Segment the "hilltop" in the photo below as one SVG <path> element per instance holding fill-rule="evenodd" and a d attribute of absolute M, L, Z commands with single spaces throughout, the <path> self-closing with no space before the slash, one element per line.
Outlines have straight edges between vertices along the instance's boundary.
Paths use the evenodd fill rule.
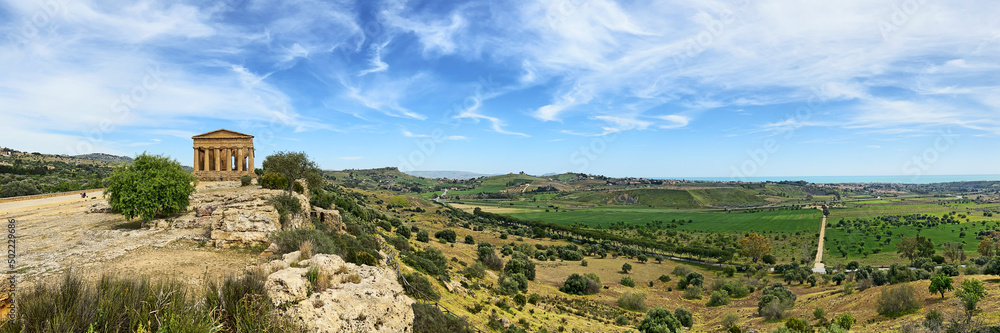
<path fill-rule="evenodd" d="M 408 171 L 407 174 L 419 177 L 428 178 L 433 178 L 456 179 L 461 180 L 481 177 L 488 176 L 492 176 L 489 174 L 483 174 L 471 172 L 463 171 Z"/>

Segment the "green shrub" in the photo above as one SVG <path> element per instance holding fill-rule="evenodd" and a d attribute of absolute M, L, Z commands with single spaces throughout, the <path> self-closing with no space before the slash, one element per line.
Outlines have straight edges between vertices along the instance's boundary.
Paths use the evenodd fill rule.
<path fill-rule="evenodd" d="M 733 327 L 737 327 L 739 322 L 739 316 L 734 313 L 729 313 L 722 319 L 721 323 L 723 328 L 728 329 Z"/>
<path fill-rule="evenodd" d="M 671 277 L 665 274 L 659 277 L 659 281 L 664 282 L 662 283 L 667 283 L 671 281 Z"/>
<path fill-rule="evenodd" d="M 413 267 L 418 270 L 433 276 L 439 276 L 446 280 L 449 280 L 447 270 L 448 262 L 440 250 L 430 247 L 425 247 L 424 250 L 414 252 L 404 258 L 403 262 Z"/>
<path fill-rule="evenodd" d="M 178 162 L 163 156 L 141 154 L 128 166 L 115 169 L 107 179 L 107 186 L 104 192 L 113 211 L 120 213 L 129 219 L 140 216 L 144 221 L 149 221 L 157 217 L 166 216 L 184 211 L 189 204 L 189 197 L 195 190 L 195 177 L 184 170 Z"/>
<path fill-rule="evenodd" d="M 761 298 L 758 303 L 758 314 L 769 320 L 783 317 L 785 311 L 793 307 L 797 296 L 780 283 L 776 283 L 763 289 Z"/>
<path fill-rule="evenodd" d="M 420 230 L 417 234 L 416 239 L 418 240 L 416 241 L 424 242 L 425 243 L 429 241 L 429 235 L 427 231 L 425 230 Z"/>
<path fill-rule="evenodd" d="M 726 291 L 731 298 L 743 298 L 748 296 L 751 292 L 747 286 L 740 280 L 735 280 L 731 281 L 727 281 L 720 289 Z"/>
<path fill-rule="evenodd" d="M 416 302 L 411 305 L 414 314 L 413 325 L 413 333 L 435 333 L 444 332 L 467 333 L 475 332 L 467 321 L 463 318 L 441 312 L 437 307 L 432 304 L 428 304 Z"/>
<path fill-rule="evenodd" d="M 527 302 L 527 301 L 526 297 L 522 294 L 516 294 L 513 298 L 514 303 L 519 307 L 524 307 Z"/>
<path fill-rule="evenodd" d="M 455 232 L 454 231 L 449 229 L 444 229 L 446 230 L 442 230 L 435 233 L 435 238 L 442 239 L 450 243 L 455 243 L 456 241 L 457 236 Z"/>
<path fill-rule="evenodd" d="M 421 274 L 417 273 L 410 273 L 406 274 L 403 274 L 400 283 L 404 288 L 406 294 L 414 298 L 431 301 L 435 301 L 439 300 L 441 296 L 434 290 L 429 280 Z"/>
<path fill-rule="evenodd" d="M 535 293 L 531 294 L 530 294 L 527 300 L 527 302 L 534 305 L 534 304 L 538 304 L 538 303 L 540 300 L 540 295 Z"/>
<path fill-rule="evenodd" d="M 252 181 L 252 177 L 248 175 L 242 175 L 240 178 L 241 186 L 247 186 L 251 185 Z"/>
<path fill-rule="evenodd" d="M 585 295 L 597 294 L 600 291 L 601 287 L 599 280 L 595 280 L 596 276 L 592 277 L 574 273 L 569 276 L 560 289 L 560 291 L 568 294 Z"/>
<path fill-rule="evenodd" d="M 395 237 L 389 238 L 389 243 L 399 251 L 402 253 L 406 253 L 411 252 L 412 248 L 407 238 L 398 235 Z"/>
<path fill-rule="evenodd" d="M 675 315 L 665 308 L 655 308 L 647 313 L 647 314 L 640 323 L 637 328 L 640 332 L 645 333 L 676 332 L 680 330 L 682 325 L 675 316 Z"/>
<path fill-rule="evenodd" d="M 271 241 L 277 245 L 279 254 L 289 253 L 299 250 L 302 243 L 309 240 L 313 245 L 314 253 L 334 254 L 338 253 L 336 244 L 331 238 L 319 230 L 311 229 L 294 229 L 292 230 L 279 231 L 271 235 Z"/>
<path fill-rule="evenodd" d="M 813 331 L 806 320 L 792 317 L 787 320 L 785 324 L 785 327 L 794 332 L 810 333 Z"/>
<path fill-rule="evenodd" d="M 627 292 L 617 300 L 616 304 L 620 307 L 627 310 L 639 312 L 642 312 L 646 310 L 646 303 L 645 305 L 646 294 L 640 293 Z"/>
<path fill-rule="evenodd" d="M 685 279 L 688 285 L 693 285 L 699 287 L 703 287 L 704 278 L 702 274 L 695 272 L 691 272 L 686 275 Z"/>
<path fill-rule="evenodd" d="M 850 330 L 856 320 L 850 313 L 843 313 L 835 318 L 832 323 L 846 330 Z"/>
<path fill-rule="evenodd" d="M 690 311 L 683 307 L 679 307 L 674 311 L 674 315 L 682 326 L 687 327 L 693 327 L 693 315 Z"/>
<path fill-rule="evenodd" d="M 727 305 L 730 303 L 729 293 L 724 290 L 711 291 L 710 299 L 707 304 L 708 307 L 713 307 Z"/>
<path fill-rule="evenodd" d="M 465 243 L 468 244 L 475 244 L 475 240 L 474 240 L 473 236 L 470 235 L 466 235 L 464 239 Z"/>
<path fill-rule="evenodd" d="M 259 180 L 260 187 L 267 189 L 274 189 L 283 190 L 287 188 L 288 183 L 284 176 L 279 173 L 273 172 L 266 172 Z"/>
<path fill-rule="evenodd" d="M 43 193 L 41 187 L 33 180 L 17 180 L 4 184 L 0 189 L 0 197 L 12 197 L 19 196 L 34 195 Z"/>
<path fill-rule="evenodd" d="M 616 325 L 621 326 L 626 326 L 630 324 L 630 322 L 628 318 L 623 315 L 619 315 L 615 320 Z"/>
<path fill-rule="evenodd" d="M 485 272 L 486 268 L 485 265 L 479 262 L 477 262 L 465 268 L 465 274 L 469 277 L 479 279 L 485 278 Z"/>
<path fill-rule="evenodd" d="M 296 215 L 302 213 L 302 209 L 301 204 L 298 199 L 291 195 L 284 193 L 275 195 L 268 199 L 268 203 L 274 207 L 279 214 L 280 221 L 283 225 L 287 223 L 292 215 Z"/>
<path fill-rule="evenodd" d="M 692 272 L 692 270 L 689 266 L 685 265 L 678 265 L 673 269 L 672 273 L 676 276 L 684 277 L 685 276 Z"/>
<path fill-rule="evenodd" d="M 635 282 L 633 278 L 629 276 L 626 276 L 621 278 L 620 283 L 621 285 L 629 287 L 635 287 Z"/>
<path fill-rule="evenodd" d="M 688 299 L 695 300 L 699 300 L 702 298 L 703 292 L 702 288 L 695 286 L 689 286 L 684 289 L 683 298 Z"/>
<path fill-rule="evenodd" d="M 529 280 L 534 281 L 535 277 L 535 265 L 525 254 L 516 251 L 512 256 L 511 260 L 508 261 L 504 267 L 503 272 L 506 274 L 512 274 L 519 273 L 524 275 Z"/>
<path fill-rule="evenodd" d="M 333 203 L 336 198 L 334 194 L 320 189 L 314 189 L 310 196 L 310 205 L 318 207 L 324 209 L 329 209 L 332 207 Z"/>
<path fill-rule="evenodd" d="M 906 284 L 904 285 L 882 289 L 881 297 L 877 303 L 877 310 L 880 315 L 892 318 L 911 313 L 919 309 L 921 305 L 916 296 L 916 290 L 911 286 Z"/>
<path fill-rule="evenodd" d="M 273 304 L 267 295 L 265 285 L 267 275 L 261 271 L 252 271 L 242 276 L 229 276 L 220 284 L 210 282 L 205 294 L 207 308 L 214 309 L 222 326 L 234 332 L 283 332 L 291 329 L 290 325 L 277 317 L 273 312 Z M 111 330 L 101 330 L 106 332 Z"/>

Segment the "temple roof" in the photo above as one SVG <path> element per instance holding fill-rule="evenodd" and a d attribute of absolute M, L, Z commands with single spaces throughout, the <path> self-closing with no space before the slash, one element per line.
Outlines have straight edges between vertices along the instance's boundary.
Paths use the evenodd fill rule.
<path fill-rule="evenodd" d="M 211 138 L 252 138 L 254 136 L 226 129 L 219 129 L 217 130 L 193 136 L 192 139 Z"/>

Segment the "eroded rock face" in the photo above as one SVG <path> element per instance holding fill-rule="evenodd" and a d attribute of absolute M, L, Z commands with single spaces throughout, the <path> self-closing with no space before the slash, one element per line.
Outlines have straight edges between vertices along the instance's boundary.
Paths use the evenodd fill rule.
<path fill-rule="evenodd" d="M 344 262 L 339 256 L 320 254 L 314 256 L 308 260 L 299 260 L 298 251 L 286 255 L 282 260 L 271 261 L 267 266 L 278 270 L 270 275 L 266 284 L 269 297 L 280 312 L 310 332 L 412 332 L 413 313 L 410 305 L 415 301 L 406 295 L 402 287 L 397 280 L 394 271 L 386 268 L 351 264 Z M 304 297 L 300 285 L 311 286 L 306 277 L 309 268 L 288 267 L 292 264 L 305 264 L 318 268 L 321 273 L 330 276 L 331 285 L 328 289 L 312 293 Z"/>
<path fill-rule="evenodd" d="M 278 211 L 266 201 L 273 196 L 283 194 L 281 190 L 257 189 L 238 190 L 231 192 L 197 193 L 192 195 L 191 202 L 194 211 L 159 227 L 168 228 L 210 227 L 210 239 L 215 246 L 219 247 L 264 245 L 269 241 L 268 236 L 276 231 L 310 227 L 309 198 L 295 192 L 293 195 L 302 207 L 302 213 L 291 215 L 286 223 L 282 224 Z"/>
<path fill-rule="evenodd" d="M 346 227 L 342 220 L 340 213 L 336 210 L 325 210 L 318 207 L 314 207 L 311 213 L 313 217 L 318 218 L 320 222 L 326 225 L 331 230 L 338 230 L 339 233 L 342 234 L 346 232 Z"/>

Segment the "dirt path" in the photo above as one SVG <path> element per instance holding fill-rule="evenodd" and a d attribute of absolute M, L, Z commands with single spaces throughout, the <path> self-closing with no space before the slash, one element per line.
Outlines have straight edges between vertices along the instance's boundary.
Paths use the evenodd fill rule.
<path fill-rule="evenodd" d="M 54 197 L 10 202 L 4 203 L 0 203 L 0 215 L 6 215 L 9 211 L 13 211 L 29 207 L 40 206 L 50 206 L 72 202 L 79 202 L 88 201 L 94 198 L 100 198 L 104 192 L 98 191 L 96 192 L 88 192 L 87 194 L 88 198 L 81 198 L 79 194 L 77 193 Z"/>
<path fill-rule="evenodd" d="M 19 285 L 35 283 L 61 277 L 64 272 L 71 269 L 88 277 L 106 273 L 116 275 L 144 274 L 154 277 L 160 276 L 179 275 L 189 282 L 200 283 L 207 277 L 212 278 L 233 272 L 255 261 L 255 255 L 239 250 L 221 250 L 202 245 L 207 238 L 208 226 L 185 229 L 162 229 L 140 228 L 128 224 L 122 215 L 107 213 L 87 213 L 92 204 L 106 201 L 99 193 L 88 193 L 88 199 L 80 198 L 78 194 L 0 204 L 0 215 L 5 222 L 14 219 L 16 227 L 16 263 Z M 203 190 L 212 190 L 201 186 Z"/>
<path fill-rule="evenodd" d="M 825 229 L 827 221 L 827 216 L 824 215 L 822 219 L 821 226 L 818 243 L 818 248 L 814 266 L 813 271 L 818 272 L 825 273 L 825 264 L 822 262 L 823 258 L 824 247 Z"/>

